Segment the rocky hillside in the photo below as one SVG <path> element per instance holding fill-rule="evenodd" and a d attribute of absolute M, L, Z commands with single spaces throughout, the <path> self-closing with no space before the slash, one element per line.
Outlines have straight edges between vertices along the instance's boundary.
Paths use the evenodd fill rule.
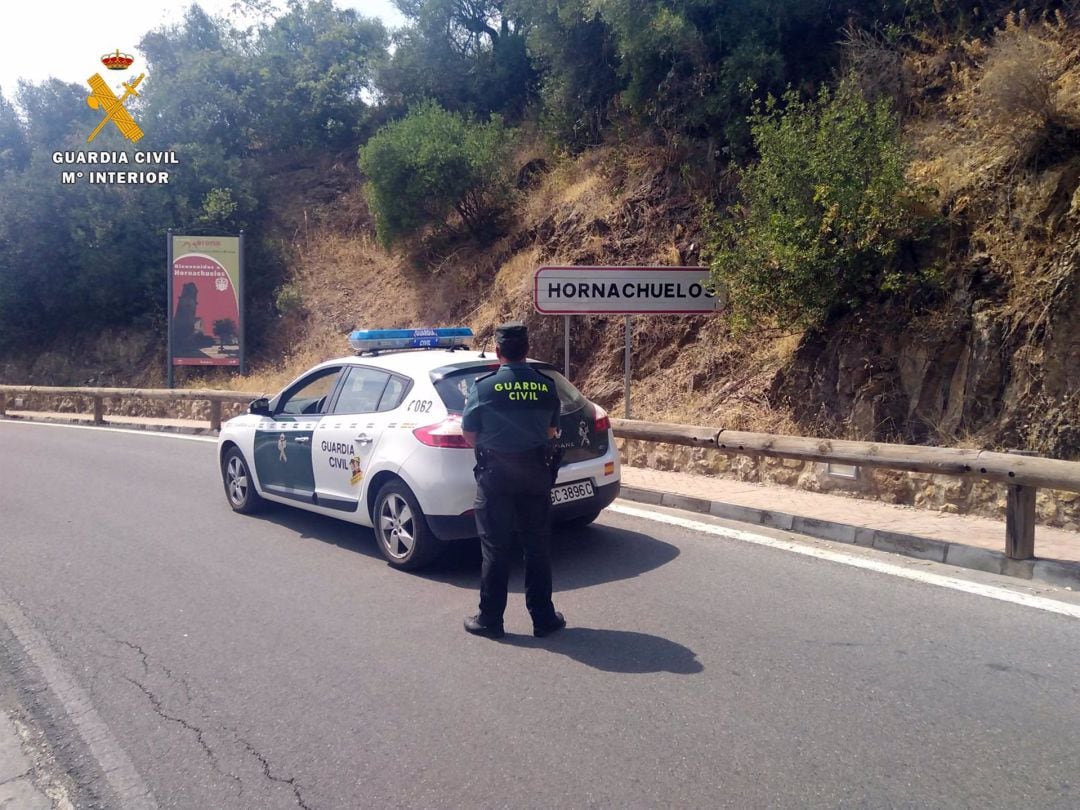
<path fill-rule="evenodd" d="M 928 193 L 942 225 L 940 242 L 920 247 L 918 261 L 940 264 L 944 289 L 930 300 L 892 302 L 846 316 L 816 332 L 785 333 L 763 330 L 733 339 L 723 317 L 638 316 L 634 320 L 633 413 L 636 417 L 713 424 L 731 428 L 953 445 L 1030 449 L 1062 458 L 1080 458 L 1080 93 L 1076 78 L 1080 32 L 1062 22 L 1029 23 L 1016 18 L 992 42 L 884 53 L 879 45 L 864 43 L 852 61 L 887 60 L 891 70 L 868 73 L 905 108 L 905 139 L 912 153 L 911 175 Z M 497 322 L 514 316 L 530 323 L 536 354 L 561 364 L 563 318 L 539 316 L 531 308 L 531 274 L 542 264 L 693 264 L 702 261 L 701 183 L 682 166 L 702 166 L 701 176 L 711 176 L 715 157 L 704 145 L 677 148 L 622 141 L 561 161 L 538 150 L 520 155 L 518 164 L 546 170 L 523 174 L 517 222 L 511 233 L 488 249 L 454 243 L 388 256 L 372 242 L 358 188 L 323 209 L 298 246 L 297 282 L 304 307 L 285 318 L 290 345 L 305 344 L 303 361 L 339 350 L 348 327 L 467 322 L 485 339 Z M 571 375 L 586 391 L 614 412 L 622 414 L 623 319 L 577 315 L 572 320 Z M 1051 88 L 1035 99 L 1031 87 Z"/>
<path fill-rule="evenodd" d="M 904 137 L 912 156 L 911 177 L 923 188 L 940 224 L 934 243 L 918 246 L 910 261 L 933 264 L 943 280 L 940 293 L 917 300 L 894 300 L 845 316 L 814 332 L 796 333 L 762 329 L 734 337 L 722 317 L 634 317 L 633 416 L 764 431 L 995 448 L 1022 448 L 1080 460 L 1080 73 L 1080 32 L 1061 21 L 1031 23 L 1017 17 L 991 41 L 943 44 L 926 41 L 903 50 L 866 38 L 849 43 L 851 64 L 866 77 L 868 93 L 891 94 L 904 114 Z M 531 276 L 541 264 L 696 264 L 707 260 L 701 202 L 729 199 L 733 184 L 712 144 L 611 136 L 605 144 L 573 157 L 551 154 L 536 136 L 518 153 L 518 200 L 514 222 L 503 238 L 485 246 L 437 234 L 391 254 L 377 245 L 352 155 L 282 168 L 277 231 L 290 245 L 291 279 L 277 292 L 279 319 L 271 344 L 260 349 L 247 380 L 193 371 L 190 383 L 273 390 L 315 361 L 346 352 L 345 334 L 354 327 L 468 324 L 485 344 L 499 321 L 518 317 L 530 324 L 534 355 L 562 364 L 563 318 L 537 315 L 532 308 Z M 2 371 L 6 380 L 161 384 L 164 358 L 147 335 L 109 336 L 97 344 L 69 343 L 33 365 L 10 361 Z M 615 414 L 623 414 L 623 318 L 576 316 L 572 320 L 571 377 Z"/>

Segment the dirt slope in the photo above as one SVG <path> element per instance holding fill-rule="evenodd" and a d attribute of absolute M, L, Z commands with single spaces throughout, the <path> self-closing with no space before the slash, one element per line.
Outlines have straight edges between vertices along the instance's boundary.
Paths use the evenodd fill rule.
<path fill-rule="evenodd" d="M 874 91 L 892 93 L 905 113 L 905 138 L 913 153 L 912 178 L 932 191 L 943 226 L 941 243 L 921 248 L 921 260 L 939 263 L 946 285 L 938 297 L 919 302 L 898 301 L 849 316 L 816 333 L 785 334 L 767 329 L 732 339 L 723 317 L 634 317 L 633 416 L 763 431 L 1034 450 L 1063 458 L 1080 458 L 1080 86 L 1080 34 L 1066 23 L 1015 20 L 990 43 L 924 43 L 885 54 L 894 69 Z M 200 371 L 191 383 L 273 391 L 315 361 L 347 353 L 345 334 L 352 328 L 469 324 L 483 345 L 503 319 L 523 319 L 530 325 L 534 355 L 562 365 L 563 319 L 533 312 L 531 284 L 534 270 L 544 264 L 699 264 L 705 239 L 699 219 L 701 198 L 724 199 L 732 183 L 710 145 L 657 145 L 642 138 L 609 143 L 572 159 L 551 155 L 533 138 L 517 163 L 537 170 L 524 174 L 514 225 L 500 241 L 483 247 L 444 235 L 388 253 L 376 243 L 353 159 L 348 155 L 281 172 L 277 229 L 290 246 L 292 276 L 269 342 L 257 353 L 248 379 Z M 110 336 L 105 349 L 58 348 L 58 373 L 25 363 L 0 369 L 6 380 L 160 384 L 162 359 L 148 335 Z M 570 375 L 580 387 L 619 416 L 623 411 L 623 321 L 621 317 L 574 316 Z M 861 61 L 885 58 L 865 42 Z"/>

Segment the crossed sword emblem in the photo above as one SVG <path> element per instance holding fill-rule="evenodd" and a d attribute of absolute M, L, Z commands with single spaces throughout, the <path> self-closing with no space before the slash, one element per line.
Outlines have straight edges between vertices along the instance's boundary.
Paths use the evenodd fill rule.
<path fill-rule="evenodd" d="M 124 107 L 124 103 L 131 95 L 138 96 L 136 88 L 145 76 L 143 72 L 131 84 L 124 82 L 125 93 L 118 99 L 99 74 L 94 74 L 88 81 L 93 93 L 87 97 L 87 105 L 93 109 L 101 109 L 106 115 L 86 140 L 91 143 L 111 119 L 125 137 L 134 143 L 141 139 L 144 133 Z"/>

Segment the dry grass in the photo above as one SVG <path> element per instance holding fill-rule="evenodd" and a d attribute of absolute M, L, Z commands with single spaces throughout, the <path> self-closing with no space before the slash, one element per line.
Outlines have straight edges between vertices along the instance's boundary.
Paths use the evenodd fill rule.
<path fill-rule="evenodd" d="M 275 392 L 312 364 L 347 352 L 344 335 L 350 328 L 468 324 L 484 342 L 499 322 L 519 318 L 528 321 L 534 337 L 534 355 L 562 364 L 562 319 L 538 316 L 532 308 L 532 276 L 542 263 L 577 263 L 585 255 L 596 263 L 679 265 L 680 255 L 675 228 L 665 225 L 666 186 L 659 182 L 664 166 L 659 151 L 602 147 L 577 158 L 560 160 L 522 200 L 519 228 L 527 231 L 547 222 L 557 233 L 512 251 L 515 233 L 484 251 L 466 245 L 449 249 L 438 272 L 414 267 L 408 257 L 386 253 L 364 228 L 352 233 L 338 222 L 324 221 L 311 224 L 297 235 L 292 280 L 302 304 L 280 321 L 279 362 L 241 378 L 222 374 L 219 384 L 234 390 Z M 770 407 L 767 394 L 775 372 L 789 357 L 798 340 L 789 337 L 733 342 L 720 318 L 675 318 L 652 316 L 635 318 L 633 405 L 635 417 L 715 425 L 735 429 L 798 433 L 788 414 Z M 586 393 L 612 406 L 612 412 L 622 414 L 622 317 L 575 317 L 572 377 Z M 546 156 L 537 145 L 524 145 L 517 158 L 520 163 Z M 590 227 L 600 219 L 609 224 L 607 230 Z M 363 211 L 348 215 L 351 221 L 363 220 Z"/>
<path fill-rule="evenodd" d="M 951 64 L 953 93 L 944 101 L 945 116 L 913 122 L 909 130 L 917 154 L 911 170 L 914 178 L 937 187 L 947 197 L 959 196 L 1009 182 L 1017 172 L 1040 162 L 1052 161 L 1060 140 L 1080 131 L 1080 80 L 1075 76 L 1080 54 L 1075 45 L 1075 33 L 1062 17 L 1032 21 L 1022 12 L 1009 16 L 990 44 L 976 40 L 965 44 L 966 64 Z"/>
<path fill-rule="evenodd" d="M 546 176 L 540 186 L 528 195 L 521 206 L 520 214 L 524 227 L 534 227 L 556 214 L 563 218 L 574 211 L 590 219 L 602 218 L 610 213 L 614 204 L 602 174 L 602 168 L 606 157 L 611 150 L 607 147 L 599 147 L 575 159 L 561 159 Z"/>

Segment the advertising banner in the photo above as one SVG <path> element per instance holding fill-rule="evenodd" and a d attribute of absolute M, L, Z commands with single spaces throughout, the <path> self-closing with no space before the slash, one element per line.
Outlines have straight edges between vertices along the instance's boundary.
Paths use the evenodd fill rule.
<path fill-rule="evenodd" d="M 190 365 L 243 366 L 242 275 L 242 237 L 170 235 L 169 253 L 170 329 L 170 366 Z"/>

